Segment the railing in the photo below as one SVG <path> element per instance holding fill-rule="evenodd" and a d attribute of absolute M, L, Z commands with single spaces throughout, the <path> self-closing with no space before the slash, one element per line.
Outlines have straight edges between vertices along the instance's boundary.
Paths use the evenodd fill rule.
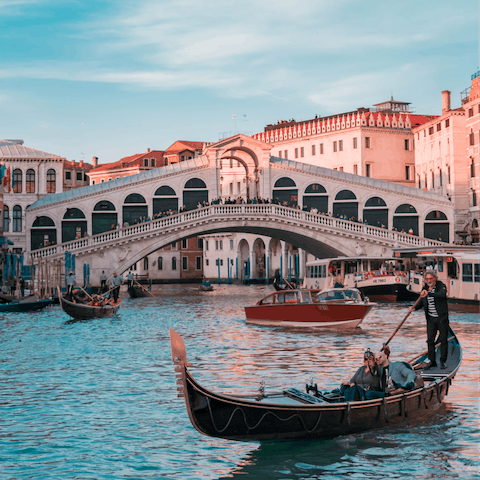
<path fill-rule="evenodd" d="M 351 221 L 320 214 L 316 214 L 274 204 L 242 204 L 240 205 L 213 205 L 181 213 L 118 229 L 56 245 L 32 251 L 31 255 L 33 259 L 44 257 L 63 255 L 67 251 L 72 253 L 86 249 L 111 245 L 122 239 L 142 237 L 147 233 L 153 233 L 177 226 L 188 226 L 195 223 L 199 220 L 209 219 L 213 222 L 227 217 L 231 219 L 247 218 L 267 216 L 272 219 L 287 219 L 308 226 L 327 227 L 332 230 L 350 232 L 358 236 L 374 238 L 384 241 L 412 246 L 440 246 L 445 244 L 441 242 Z"/>

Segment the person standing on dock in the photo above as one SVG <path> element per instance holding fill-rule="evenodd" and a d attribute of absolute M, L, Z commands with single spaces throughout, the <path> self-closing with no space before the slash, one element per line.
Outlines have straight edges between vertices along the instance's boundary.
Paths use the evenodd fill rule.
<path fill-rule="evenodd" d="M 114 302 L 117 303 L 120 289 L 120 285 L 124 282 L 124 280 L 122 276 L 117 276 L 117 272 L 115 271 L 113 272 L 113 276 L 111 279 L 112 295 L 114 299 Z"/>
<path fill-rule="evenodd" d="M 75 278 L 74 273 L 73 271 L 70 271 L 66 278 L 66 282 L 67 290 L 66 294 L 67 298 L 72 299 L 73 288 L 76 282 Z"/>
<path fill-rule="evenodd" d="M 103 293 L 107 291 L 107 277 L 104 270 L 103 269 L 101 276 L 100 274 L 101 290 L 100 288 L 102 294 Z"/>
<path fill-rule="evenodd" d="M 427 324 L 427 335 L 428 355 L 430 362 L 423 370 L 427 370 L 436 367 L 435 338 L 438 330 L 439 334 L 438 340 L 440 343 L 440 368 L 445 370 L 448 353 L 448 341 L 449 321 L 447 297 L 447 290 L 445 284 L 438 280 L 437 274 L 433 270 L 427 272 L 425 276 L 426 284 L 420 294 L 421 300 L 416 307 L 413 306 L 409 308 L 409 313 L 424 308 Z"/>

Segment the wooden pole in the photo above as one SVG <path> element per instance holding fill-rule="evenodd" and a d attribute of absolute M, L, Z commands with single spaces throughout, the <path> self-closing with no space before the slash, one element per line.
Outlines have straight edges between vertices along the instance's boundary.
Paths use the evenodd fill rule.
<path fill-rule="evenodd" d="M 92 301 L 94 300 L 93 297 L 90 296 L 87 291 L 82 288 L 80 285 L 79 287 Z"/>
<path fill-rule="evenodd" d="M 154 295 L 145 288 L 137 281 L 134 278 L 134 282 L 138 285 L 144 290 L 148 293 L 153 297 L 155 297 L 155 295 Z"/>

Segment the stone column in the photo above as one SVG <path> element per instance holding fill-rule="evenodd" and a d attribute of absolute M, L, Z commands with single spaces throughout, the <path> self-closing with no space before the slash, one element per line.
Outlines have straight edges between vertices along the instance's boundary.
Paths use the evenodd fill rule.
<path fill-rule="evenodd" d="M 284 278 L 288 278 L 288 250 L 288 245 L 286 242 L 282 242 L 281 248 L 282 252 L 281 254 L 282 256 L 282 269 L 283 271 L 281 273 Z"/>
<path fill-rule="evenodd" d="M 257 272 L 255 261 L 255 253 L 253 249 L 250 249 L 249 251 L 250 267 L 250 279 L 255 278 L 256 278 Z"/>
<path fill-rule="evenodd" d="M 306 252 L 302 249 L 298 248 L 299 258 L 299 276 L 298 280 L 299 282 L 301 278 L 303 280 L 305 279 L 306 265 Z"/>

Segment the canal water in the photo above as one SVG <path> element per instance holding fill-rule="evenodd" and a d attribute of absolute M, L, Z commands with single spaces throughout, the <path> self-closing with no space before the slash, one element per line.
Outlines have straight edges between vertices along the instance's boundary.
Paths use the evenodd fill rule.
<path fill-rule="evenodd" d="M 329 441 L 237 442 L 205 437 L 190 425 L 183 398 L 178 398 L 169 342 L 169 327 L 183 335 L 194 377 L 212 390 L 234 392 L 255 392 L 263 381 L 267 391 L 294 386 L 302 389 L 312 380 L 324 389 L 336 388 L 341 380 L 352 375 L 360 365 L 366 348 L 378 351 L 407 312 L 408 304 L 378 304 L 358 329 L 349 333 L 294 330 L 246 325 L 243 308 L 274 290 L 268 286 L 215 286 L 214 292 L 200 292 L 196 286 L 167 285 L 157 289 L 157 298 L 129 299 L 123 293 L 123 305 L 114 318 L 73 322 L 57 307 L 29 314 L 4 314 L 0 319 L 0 479 L 243 479 L 337 479 L 479 479 L 479 317 L 473 314 L 451 313 L 451 323 L 465 351 L 461 368 L 440 411 L 421 423 L 341 437 Z M 413 313 L 391 343 L 393 360 L 407 360 L 426 348 L 424 315 Z"/>

